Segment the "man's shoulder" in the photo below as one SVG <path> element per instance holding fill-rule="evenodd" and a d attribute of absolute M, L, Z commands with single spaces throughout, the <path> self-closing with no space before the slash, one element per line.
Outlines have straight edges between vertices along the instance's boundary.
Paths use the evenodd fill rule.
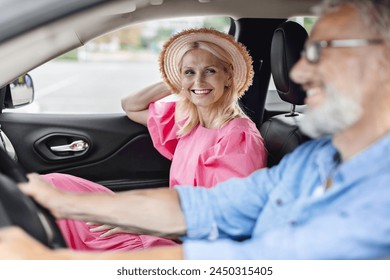
<path fill-rule="evenodd" d="M 333 150 L 334 149 L 331 138 L 330 136 L 326 136 L 316 139 L 309 140 L 300 145 L 288 155 L 285 157 L 291 158 L 295 161 L 300 158 L 306 161 L 310 158 L 312 158 L 317 157 L 317 156 L 319 152 L 324 150 L 325 149 L 329 149 Z"/>
<path fill-rule="evenodd" d="M 320 148 L 326 146 L 332 145 L 332 140 L 331 136 L 325 136 L 315 139 L 311 139 L 301 144 L 298 148 L 307 149 L 313 149 Z"/>

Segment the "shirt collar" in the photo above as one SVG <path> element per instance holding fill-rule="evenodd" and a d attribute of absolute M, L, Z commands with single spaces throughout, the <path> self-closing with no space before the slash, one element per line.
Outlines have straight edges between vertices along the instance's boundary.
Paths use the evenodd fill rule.
<path fill-rule="evenodd" d="M 389 155 L 390 147 L 390 133 L 385 136 L 379 139 L 375 142 L 362 151 L 355 155 L 350 159 L 344 163 L 341 164 L 339 169 L 341 177 L 350 180 L 348 181 L 353 181 L 358 180 L 376 173 L 377 174 L 379 170 L 385 167 L 390 165 L 390 159 Z"/>
<path fill-rule="evenodd" d="M 330 136 L 325 136 L 327 137 L 323 137 L 323 143 L 324 143 L 320 149 L 319 150 L 316 156 L 314 161 L 319 174 L 320 180 L 322 182 L 323 182 L 327 179 L 331 172 L 335 167 L 339 163 L 335 161 L 335 155 L 339 153 L 333 144 Z"/>
<path fill-rule="evenodd" d="M 338 151 L 334 145 L 330 136 L 324 137 L 324 144 L 318 152 L 315 159 L 315 163 L 317 166 L 321 182 L 323 182 L 331 175 L 335 175 L 338 180 L 342 180 L 355 181 L 371 175 L 377 172 L 377 171 L 385 166 L 390 166 L 390 157 L 388 155 L 390 151 L 390 133 L 381 138 L 376 142 L 368 147 L 345 162 L 339 163 L 338 160 Z"/>

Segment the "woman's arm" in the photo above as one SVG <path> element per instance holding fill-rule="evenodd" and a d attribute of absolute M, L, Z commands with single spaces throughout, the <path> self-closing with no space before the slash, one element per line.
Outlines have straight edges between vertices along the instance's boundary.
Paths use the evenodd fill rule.
<path fill-rule="evenodd" d="M 148 112 L 148 107 L 150 103 L 161 99 L 171 94 L 164 82 L 158 82 L 139 91 L 130 94 L 126 97 L 123 98 L 121 102 L 123 110 L 124 110 L 129 118 L 135 122 L 142 124 L 146 126 L 147 122 Z"/>
<path fill-rule="evenodd" d="M 175 238 L 186 233 L 186 226 L 177 191 L 165 188 L 150 190 L 142 190 L 113 193 L 67 193 L 59 190 L 53 187 L 47 182 L 40 178 L 39 174 L 29 174 L 29 183 L 20 183 L 20 188 L 25 194 L 30 196 L 40 204 L 49 209 L 52 214 L 57 218 L 79 219 L 97 223 L 108 224 L 118 226 L 129 232 L 141 234 L 150 234 L 164 237 Z"/>

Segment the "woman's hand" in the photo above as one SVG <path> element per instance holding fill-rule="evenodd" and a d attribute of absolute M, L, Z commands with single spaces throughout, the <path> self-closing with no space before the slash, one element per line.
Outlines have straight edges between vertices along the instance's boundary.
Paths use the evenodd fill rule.
<path fill-rule="evenodd" d="M 89 226 L 90 226 L 90 231 L 93 232 L 101 232 L 106 231 L 99 236 L 99 237 L 103 238 L 111 236 L 118 233 L 122 233 L 126 232 L 123 228 L 106 224 L 98 224 L 90 222 L 85 223 Z"/>

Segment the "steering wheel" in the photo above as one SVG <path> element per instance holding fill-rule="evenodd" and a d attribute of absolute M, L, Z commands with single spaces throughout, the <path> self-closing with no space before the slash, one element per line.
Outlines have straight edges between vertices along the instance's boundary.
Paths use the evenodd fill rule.
<path fill-rule="evenodd" d="M 51 248 L 66 248 L 67 246 L 65 241 L 58 227 L 52 214 L 46 209 L 36 203 L 29 197 L 23 194 L 15 183 L 28 182 L 28 179 L 26 173 L 20 165 L 12 159 L 9 156 L 5 150 L 0 147 L 0 176 L 0 227 L 12 225 L 18 225 L 36 239 L 45 245 Z"/>

